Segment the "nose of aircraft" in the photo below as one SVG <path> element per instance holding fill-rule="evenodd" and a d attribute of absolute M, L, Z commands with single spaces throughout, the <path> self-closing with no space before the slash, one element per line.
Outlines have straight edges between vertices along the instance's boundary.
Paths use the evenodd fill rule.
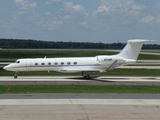
<path fill-rule="evenodd" d="M 8 66 L 4 66 L 3 69 L 6 70 L 10 70 L 11 66 L 12 65 L 6 65 Z"/>

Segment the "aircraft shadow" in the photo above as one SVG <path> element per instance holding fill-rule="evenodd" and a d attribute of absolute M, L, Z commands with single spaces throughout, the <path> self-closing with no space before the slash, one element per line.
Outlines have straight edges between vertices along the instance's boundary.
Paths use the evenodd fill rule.
<path fill-rule="evenodd" d="M 90 81 L 103 82 L 115 82 L 113 81 L 106 80 L 111 78 L 97 78 L 100 76 L 91 76 L 90 79 L 85 79 L 84 77 L 80 77 L 68 78 L 66 79 L 73 79 L 80 80 L 84 81 L 82 80 L 86 81 L 86 80 Z M 104 79 L 105 79 L 105 80 L 104 81 Z"/>
<path fill-rule="evenodd" d="M 68 79 L 72 79 L 85 80 L 93 80 L 99 77 L 100 76 L 91 76 L 90 79 L 86 79 L 83 77 L 76 77 L 72 78 L 74 77 L 70 78 L 66 78 Z"/>
<path fill-rule="evenodd" d="M 100 78 L 103 79 L 109 79 L 113 80 L 115 79 L 118 80 L 116 79 L 122 80 L 120 79 L 125 80 L 123 79 L 127 80 L 129 78 Z"/>

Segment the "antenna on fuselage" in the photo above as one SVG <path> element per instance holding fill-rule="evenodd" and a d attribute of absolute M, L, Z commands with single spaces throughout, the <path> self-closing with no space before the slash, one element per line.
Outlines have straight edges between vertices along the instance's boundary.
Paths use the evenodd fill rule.
<path fill-rule="evenodd" d="M 44 57 L 44 58 L 45 59 L 47 56 Z"/>

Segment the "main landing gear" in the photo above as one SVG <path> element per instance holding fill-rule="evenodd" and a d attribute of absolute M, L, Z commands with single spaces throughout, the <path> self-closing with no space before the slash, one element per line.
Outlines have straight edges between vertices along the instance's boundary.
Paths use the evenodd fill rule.
<path fill-rule="evenodd" d="M 17 71 L 14 75 L 14 79 L 17 79 L 18 75 L 18 73 Z"/>
<path fill-rule="evenodd" d="M 83 70 L 82 75 L 85 79 L 90 79 L 90 75 L 88 75 L 88 72 L 84 72 Z"/>

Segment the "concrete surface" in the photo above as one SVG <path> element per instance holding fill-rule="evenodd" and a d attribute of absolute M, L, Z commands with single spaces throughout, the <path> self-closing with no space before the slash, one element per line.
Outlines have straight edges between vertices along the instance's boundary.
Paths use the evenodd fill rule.
<path fill-rule="evenodd" d="M 82 76 L 18 76 L 18 78 L 16 79 L 13 78 L 13 76 L 0 76 L 0 85 L 93 85 L 97 84 L 102 85 L 160 85 L 160 77 L 156 77 L 152 76 L 148 77 L 130 77 L 116 76 L 118 77 L 112 76 L 100 76 L 102 77 L 96 76 L 92 76 L 92 78 L 88 80 L 83 78 Z"/>
<path fill-rule="evenodd" d="M 90 99 L 82 97 L 81 99 L 72 97 L 71 99 L 62 99 L 64 98 L 58 99 L 25 99 L 0 99 L 0 120 L 145 120 L 159 120 L 160 118 L 160 99 L 156 99 L 155 100 L 153 96 L 150 96 L 154 99 L 140 99 L 144 97 L 139 96 L 135 99 L 105 99 L 107 98 Z M 149 96 L 151 95 L 147 95 L 145 96 Z M 119 96 L 120 98 L 120 95 L 116 95 Z M 94 96 L 97 97 L 97 95 Z M 129 98 L 130 94 L 128 97 Z"/>

